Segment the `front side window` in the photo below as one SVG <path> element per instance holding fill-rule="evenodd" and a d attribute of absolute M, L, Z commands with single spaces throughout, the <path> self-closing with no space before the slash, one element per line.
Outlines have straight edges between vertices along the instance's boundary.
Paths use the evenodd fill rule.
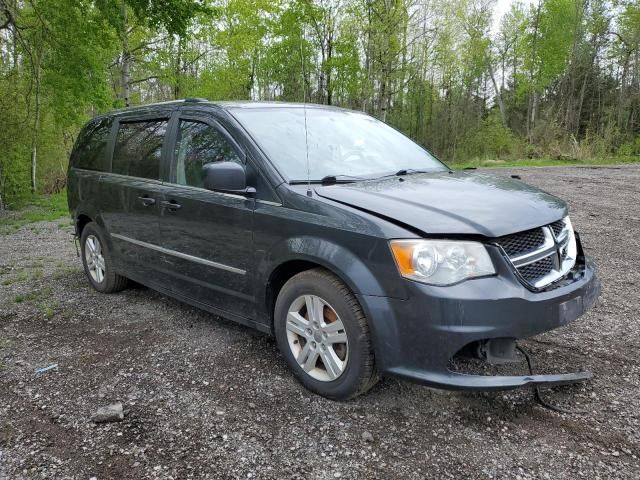
<path fill-rule="evenodd" d="M 404 170 L 435 171 L 446 171 L 446 167 L 427 151 L 393 128 L 367 115 L 353 111 L 325 108 L 292 106 L 288 107 L 269 107 L 233 108 L 233 114 L 261 147 L 278 170 L 291 181 L 319 180 L 326 176 L 339 176 L 371 178 Z M 309 165 L 307 170 L 307 142 Z"/>
<path fill-rule="evenodd" d="M 132 176 L 151 179 L 159 179 L 162 147 L 168 124 L 168 120 L 154 120 L 152 121 L 126 122 L 120 123 L 113 155 L 112 172 Z"/>
<path fill-rule="evenodd" d="M 176 164 L 176 184 L 192 186 L 202 188 L 204 184 L 204 165 L 214 162 L 231 161 L 242 163 L 241 159 L 227 139 L 215 128 L 203 122 L 188 120 L 181 120 L 179 127 L 174 156 Z"/>
<path fill-rule="evenodd" d="M 105 154 L 111 128 L 112 122 L 110 118 L 102 118 L 91 122 L 81 131 L 74 150 L 72 163 L 75 167 L 91 170 L 106 171 L 106 167 Z"/>

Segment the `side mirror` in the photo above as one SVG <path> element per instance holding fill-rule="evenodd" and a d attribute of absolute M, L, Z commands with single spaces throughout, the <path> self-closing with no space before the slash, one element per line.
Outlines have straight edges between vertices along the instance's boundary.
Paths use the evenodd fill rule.
<path fill-rule="evenodd" d="M 222 161 L 210 163 L 203 165 L 204 188 L 209 190 L 229 193 L 233 193 L 251 196 L 256 192 L 252 187 L 247 187 L 247 175 L 244 167 L 238 163 L 230 161 Z"/>

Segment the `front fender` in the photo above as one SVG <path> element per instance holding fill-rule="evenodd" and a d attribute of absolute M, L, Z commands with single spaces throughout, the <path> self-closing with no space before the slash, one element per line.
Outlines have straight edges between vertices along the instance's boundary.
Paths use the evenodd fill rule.
<path fill-rule="evenodd" d="M 369 295 L 382 296 L 386 295 L 384 288 L 367 265 L 351 251 L 337 244 L 325 239 L 306 236 L 285 239 L 275 246 L 264 259 L 264 272 L 269 274 L 263 279 L 267 281 L 271 273 L 280 265 L 293 260 L 302 260 L 316 263 L 328 269 L 341 278 L 354 293 Z"/>
<path fill-rule="evenodd" d="M 299 236 L 283 239 L 275 244 L 267 251 L 257 252 L 256 298 L 265 299 L 265 314 L 268 307 L 267 303 L 269 283 L 272 274 L 281 266 L 288 262 L 302 260 L 322 266 L 336 275 L 357 295 L 386 296 L 405 299 L 408 295 L 393 263 L 387 243 L 384 239 L 369 239 L 370 245 L 359 244 L 359 248 L 366 252 L 366 259 L 356 254 L 348 248 L 325 238 L 308 236 Z"/>

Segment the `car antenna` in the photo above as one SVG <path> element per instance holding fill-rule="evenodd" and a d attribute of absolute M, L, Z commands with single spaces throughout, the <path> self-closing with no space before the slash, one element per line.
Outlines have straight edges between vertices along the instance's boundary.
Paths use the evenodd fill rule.
<path fill-rule="evenodd" d="M 305 151 L 306 155 L 307 177 L 307 196 L 312 197 L 310 175 L 309 150 L 308 139 L 307 117 L 306 110 L 306 83 L 304 63 L 303 47 L 304 29 L 304 25 L 303 25 L 300 32 L 300 49 L 302 77 L 303 99 L 304 126 L 305 130 Z"/>

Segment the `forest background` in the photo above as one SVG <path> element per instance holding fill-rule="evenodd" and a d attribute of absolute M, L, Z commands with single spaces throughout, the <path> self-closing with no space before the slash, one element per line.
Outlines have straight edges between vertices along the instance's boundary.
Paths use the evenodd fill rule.
<path fill-rule="evenodd" d="M 606 163 L 640 161 L 640 0 L 535 0 L 523 3 L 485 0 L 0 0 L 0 208 L 15 206 L 37 193 L 64 192 L 68 158 L 79 129 L 93 115 L 120 107 L 190 97 L 203 97 L 213 100 L 254 100 L 309 101 L 365 111 L 396 127 L 451 165 Z"/>

